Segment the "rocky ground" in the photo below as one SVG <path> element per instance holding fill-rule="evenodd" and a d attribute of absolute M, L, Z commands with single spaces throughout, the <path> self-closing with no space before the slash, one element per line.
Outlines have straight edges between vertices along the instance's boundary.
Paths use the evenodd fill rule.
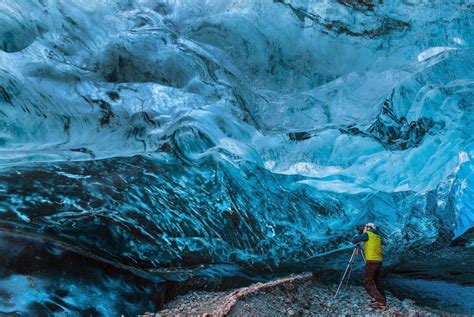
<path fill-rule="evenodd" d="M 435 310 L 430 308 L 418 306 L 411 300 L 399 300 L 388 293 L 388 305 L 386 309 L 382 310 L 370 308 L 370 301 L 362 287 L 350 285 L 342 291 L 334 301 L 333 297 L 337 286 L 324 284 L 314 279 L 311 274 L 301 274 L 279 279 L 266 283 L 257 283 L 247 287 L 225 292 L 194 292 L 178 297 L 166 305 L 164 310 L 148 316 L 273 316 L 312 316 L 345 315 L 384 316 L 454 316 L 452 314 Z"/>

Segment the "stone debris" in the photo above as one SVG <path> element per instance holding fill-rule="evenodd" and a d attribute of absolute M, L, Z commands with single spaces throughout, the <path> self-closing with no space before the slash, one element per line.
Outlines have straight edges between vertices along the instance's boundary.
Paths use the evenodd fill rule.
<path fill-rule="evenodd" d="M 157 313 L 147 313 L 145 316 L 239 316 L 367 316 L 404 316 L 408 317 L 429 316 L 456 316 L 453 314 L 426 307 L 419 306 L 411 299 L 400 300 L 388 293 L 387 298 L 388 305 L 385 310 L 375 309 L 370 307 L 371 302 L 362 287 L 350 285 L 342 290 L 336 299 L 333 298 L 337 285 L 325 284 L 313 279 L 311 274 L 300 274 L 264 283 L 257 283 L 246 287 L 224 292 L 194 292 L 178 297 L 165 305 L 165 309 Z"/>

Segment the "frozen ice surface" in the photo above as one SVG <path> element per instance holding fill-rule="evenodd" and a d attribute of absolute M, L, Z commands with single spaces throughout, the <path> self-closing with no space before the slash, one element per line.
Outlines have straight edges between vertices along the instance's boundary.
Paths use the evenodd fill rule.
<path fill-rule="evenodd" d="M 222 263 L 270 271 L 306 265 L 304 261 L 346 247 L 356 225 L 368 221 L 377 223 L 386 235 L 386 251 L 395 254 L 457 238 L 474 226 L 473 166 L 474 146 L 474 4 L 470 1 L 301 1 L 297 0 L 223 1 L 106 1 L 1 0 L 0 5 L 0 227 L 70 245 L 115 264 L 145 270 Z M 26 280 L 21 274 L 0 280 L 0 288 L 16 283 L 21 293 Z M 25 310 L 23 301 L 12 305 L 0 304 L 0 311 Z"/>

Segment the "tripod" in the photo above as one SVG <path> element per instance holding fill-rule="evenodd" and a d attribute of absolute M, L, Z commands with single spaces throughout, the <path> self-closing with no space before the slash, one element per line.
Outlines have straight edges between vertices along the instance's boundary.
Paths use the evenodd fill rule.
<path fill-rule="evenodd" d="M 340 282 L 336 292 L 333 298 L 334 299 L 336 298 L 338 294 L 343 283 L 347 273 L 348 273 L 348 275 L 345 286 L 347 286 L 349 282 L 354 263 L 356 255 L 359 253 L 359 248 L 361 247 L 357 244 L 353 251 L 351 257 Z M 365 257 L 362 251 L 360 251 L 360 253 L 365 263 L 366 261 Z"/>

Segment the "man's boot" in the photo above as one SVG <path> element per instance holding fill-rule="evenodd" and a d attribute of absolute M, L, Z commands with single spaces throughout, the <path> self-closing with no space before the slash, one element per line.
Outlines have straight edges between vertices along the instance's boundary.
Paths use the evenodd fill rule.
<path fill-rule="evenodd" d="M 373 308 L 381 309 L 385 309 L 386 307 L 386 303 L 380 301 L 376 301 L 370 305 Z"/>

